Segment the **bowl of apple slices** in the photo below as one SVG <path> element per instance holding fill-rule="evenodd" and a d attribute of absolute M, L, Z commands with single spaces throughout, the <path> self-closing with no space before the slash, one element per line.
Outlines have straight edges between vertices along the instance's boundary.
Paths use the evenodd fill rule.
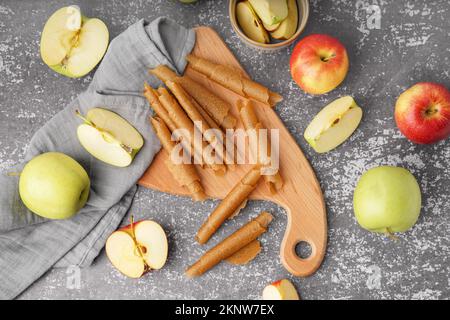
<path fill-rule="evenodd" d="M 297 39 L 304 29 L 306 25 L 309 15 L 309 0 L 230 0 L 229 9 L 229 15 L 231 22 L 233 28 L 239 37 L 247 44 L 252 47 L 265 50 L 277 50 L 288 46 Z"/>

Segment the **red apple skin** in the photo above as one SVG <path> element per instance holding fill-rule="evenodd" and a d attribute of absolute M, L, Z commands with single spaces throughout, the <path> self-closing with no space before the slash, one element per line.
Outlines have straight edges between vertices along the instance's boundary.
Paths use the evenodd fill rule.
<path fill-rule="evenodd" d="M 450 91 L 441 84 L 429 82 L 422 82 L 416 84 L 402 93 L 397 100 L 395 107 L 395 120 L 401 132 L 411 141 L 420 144 L 428 144 L 435 143 L 450 136 Z"/>
<path fill-rule="evenodd" d="M 135 230 L 137 225 L 146 220 L 142 220 L 140 221 L 135 222 L 132 224 L 130 224 L 122 227 L 117 230 L 118 231 L 122 231 L 127 233 L 134 237 L 134 234 L 133 229 Z"/>
<path fill-rule="evenodd" d="M 330 36 L 323 34 L 313 34 L 302 39 L 295 47 L 291 56 L 290 63 L 291 74 L 294 80 L 305 92 L 316 95 L 326 93 L 331 91 L 341 84 L 348 72 L 349 66 L 349 62 L 346 49 L 340 41 Z"/>
<path fill-rule="evenodd" d="M 134 222 L 133 225 L 131 224 L 125 226 L 120 228 L 120 229 L 117 230 L 119 231 L 123 231 L 128 233 L 132 235 L 132 225 L 135 229 L 136 225 L 140 222 Z"/>
<path fill-rule="evenodd" d="M 281 285 L 281 281 L 283 280 L 278 280 L 274 282 L 270 285 L 276 286 L 280 286 Z"/>

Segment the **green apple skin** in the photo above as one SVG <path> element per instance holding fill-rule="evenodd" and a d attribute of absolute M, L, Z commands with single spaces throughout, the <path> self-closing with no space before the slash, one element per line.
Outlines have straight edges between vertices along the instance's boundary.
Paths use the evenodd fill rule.
<path fill-rule="evenodd" d="M 354 192 L 354 211 L 357 221 L 363 228 L 373 232 L 389 234 L 397 232 L 405 232 L 415 225 L 420 214 L 421 206 L 421 193 L 420 188 L 415 178 L 408 170 L 399 167 L 385 166 L 381 166 L 369 170 L 363 174 L 358 183 Z"/>
<path fill-rule="evenodd" d="M 69 78 L 71 78 L 75 79 L 84 76 L 75 76 L 68 72 L 66 68 L 61 65 L 55 65 L 53 66 L 47 66 L 51 69 L 57 73 L 58 73 Z"/>
<path fill-rule="evenodd" d="M 82 166 L 72 158 L 62 153 L 54 152 L 48 152 L 35 157 L 26 164 L 20 176 L 19 185 L 19 193 L 23 202 L 28 209 L 36 214 L 45 218 L 54 219 L 66 219 L 71 217 L 79 211 L 86 203 L 89 197 L 90 181 L 88 175 Z"/>

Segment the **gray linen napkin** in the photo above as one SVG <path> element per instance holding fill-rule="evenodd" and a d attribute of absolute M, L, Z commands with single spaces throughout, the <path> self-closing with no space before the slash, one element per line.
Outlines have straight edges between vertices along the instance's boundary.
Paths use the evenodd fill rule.
<path fill-rule="evenodd" d="M 167 18 L 160 18 L 150 23 L 140 20 L 114 39 L 98 69 L 89 88 L 55 116 L 33 136 L 26 154 L 24 163 L 12 168 L 7 172 L 20 172 L 26 162 L 41 153 L 51 151 L 62 152 L 74 158 L 85 168 L 91 179 L 91 186 L 89 199 L 85 207 L 73 218 L 66 220 L 53 221 L 38 217 L 26 209 L 20 199 L 18 192 L 19 177 L 9 175 L 5 172 L 0 175 L 0 299 L 13 299 L 53 266 L 62 267 L 71 265 L 86 266 L 90 265 L 104 245 L 107 238 L 118 226 L 130 207 L 137 188 L 136 183 L 161 147 L 149 124 L 150 109 L 146 101 L 141 95 L 144 80 L 156 86 L 156 80 L 148 75 L 148 69 L 163 63 L 182 73 L 186 65 L 185 57 L 193 48 L 195 41 L 195 32 L 184 28 Z M 93 107 L 104 107 L 116 112 L 133 124 L 144 137 L 145 145 L 128 168 L 117 168 L 104 163 L 90 156 L 79 143 L 76 136 L 76 128 L 82 122 L 75 115 L 75 110 L 79 109 L 84 114 Z"/>

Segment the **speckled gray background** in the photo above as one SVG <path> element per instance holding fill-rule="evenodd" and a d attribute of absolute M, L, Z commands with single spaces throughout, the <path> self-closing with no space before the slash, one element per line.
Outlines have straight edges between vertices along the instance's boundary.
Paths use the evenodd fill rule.
<path fill-rule="evenodd" d="M 325 33 L 338 37 L 348 49 L 351 64 L 350 71 L 343 85 L 329 94 L 317 97 L 306 95 L 291 81 L 288 62 L 292 47 L 273 53 L 264 53 L 245 47 L 231 29 L 227 12 L 228 1 L 204 0 L 195 5 L 183 5 L 170 0 L 87 1 L 0 0 L 0 170 L 5 170 L 22 159 L 27 144 L 34 132 L 85 88 L 91 80 L 92 74 L 82 79 L 69 79 L 54 73 L 43 64 L 39 56 L 40 31 L 51 13 L 65 4 L 78 4 L 87 16 L 99 17 L 107 23 L 112 38 L 140 18 L 152 19 L 162 15 L 168 16 L 187 26 L 210 25 L 218 31 L 253 78 L 281 93 L 286 99 L 277 108 L 278 113 L 303 150 L 316 171 L 326 198 L 329 226 L 329 245 L 323 265 L 314 276 L 304 279 L 292 277 L 279 262 L 278 253 L 286 222 L 284 211 L 271 203 L 253 202 L 214 237 L 210 246 L 263 209 L 270 210 L 276 218 L 268 233 L 262 237 L 264 249 L 254 262 L 243 268 L 222 264 L 199 279 L 189 280 L 183 276 L 184 269 L 203 253 L 204 249 L 195 244 L 193 237 L 197 228 L 216 203 L 194 204 L 188 199 L 155 192 L 140 188 L 131 211 L 138 218 L 151 218 L 159 221 L 168 232 L 170 247 L 169 259 L 165 268 L 136 280 L 128 279 L 112 268 L 103 251 L 92 267 L 81 270 L 81 288 L 67 287 L 68 275 L 66 270 L 52 270 L 20 297 L 28 299 L 40 298 L 51 299 L 69 298 L 170 299 L 194 298 L 217 299 L 258 299 L 265 285 L 279 278 L 287 277 L 293 280 L 304 299 L 450 299 L 449 259 L 450 162 L 450 140 L 428 146 L 415 145 L 407 141 L 396 128 L 393 118 L 393 107 L 398 94 L 418 81 L 436 81 L 450 87 L 450 6 L 447 0 L 435 1 L 368 1 L 318 0 L 311 1 L 311 16 L 304 34 Z M 423 209 L 418 224 L 394 242 L 360 229 L 354 218 L 352 208 L 352 192 L 358 178 L 365 170 L 383 164 L 403 166 L 412 171 L 419 181 L 423 192 Z M 301 137 L 306 125 L 323 106 L 337 97 L 352 94 L 364 111 L 364 118 L 357 132 L 341 147 L 324 155 L 316 155 Z M 381 9 L 381 29 L 368 29 L 365 7 L 376 3 Z"/>

